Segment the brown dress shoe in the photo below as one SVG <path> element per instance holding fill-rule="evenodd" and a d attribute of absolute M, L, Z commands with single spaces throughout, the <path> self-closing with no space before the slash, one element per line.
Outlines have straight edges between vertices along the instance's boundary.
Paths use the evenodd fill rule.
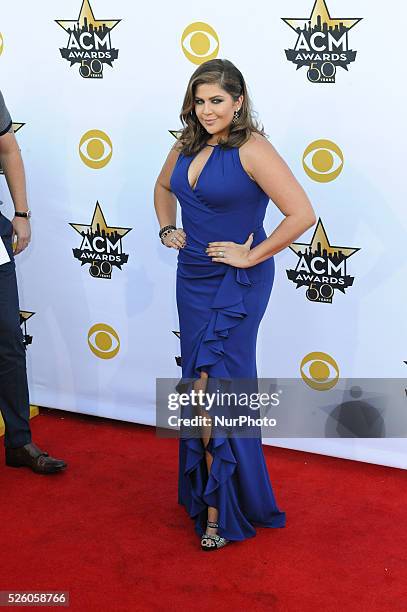
<path fill-rule="evenodd" d="M 16 449 L 10 448 L 6 448 L 6 465 L 10 467 L 28 467 L 37 473 L 46 474 L 58 472 L 66 468 L 67 466 L 66 462 L 49 456 L 47 452 L 41 451 L 34 443 L 30 443 Z"/>

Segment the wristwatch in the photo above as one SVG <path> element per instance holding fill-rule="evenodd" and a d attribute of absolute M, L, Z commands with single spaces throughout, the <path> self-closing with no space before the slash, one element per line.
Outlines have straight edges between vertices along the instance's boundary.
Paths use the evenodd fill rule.
<path fill-rule="evenodd" d="M 29 208 L 26 212 L 22 212 L 16 211 L 15 214 L 16 217 L 31 218 L 31 211 Z"/>

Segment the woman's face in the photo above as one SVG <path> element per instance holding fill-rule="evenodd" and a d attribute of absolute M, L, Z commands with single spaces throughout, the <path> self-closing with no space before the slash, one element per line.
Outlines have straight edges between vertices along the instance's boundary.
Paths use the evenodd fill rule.
<path fill-rule="evenodd" d="M 234 115 L 235 110 L 240 110 L 243 100 L 243 95 L 235 102 L 230 94 L 216 84 L 201 84 L 196 88 L 194 102 L 195 113 L 199 121 L 208 133 L 212 135 L 227 135 Z"/>

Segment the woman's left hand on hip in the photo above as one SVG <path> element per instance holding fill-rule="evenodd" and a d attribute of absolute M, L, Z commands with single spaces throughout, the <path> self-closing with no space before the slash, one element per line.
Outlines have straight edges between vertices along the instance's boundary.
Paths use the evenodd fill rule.
<path fill-rule="evenodd" d="M 248 257 L 253 239 L 253 234 L 250 234 L 249 237 L 244 244 L 239 244 L 231 241 L 213 242 L 208 243 L 208 247 L 206 250 L 207 255 L 212 258 L 212 261 L 226 264 L 240 268 L 247 268 L 251 266 Z"/>

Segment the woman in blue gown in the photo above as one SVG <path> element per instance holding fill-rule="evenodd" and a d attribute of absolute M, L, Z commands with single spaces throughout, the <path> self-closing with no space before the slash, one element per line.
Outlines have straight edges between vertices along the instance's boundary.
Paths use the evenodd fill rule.
<path fill-rule="evenodd" d="M 176 293 L 180 332 L 182 377 L 177 386 L 179 392 L 201 391 L 206 393 L 238 387 L 240 381 L 257 381 L 256 344 L 258 329 L 270 298 L 274 277 L 274 254 L 286 247 L 315 223 L 315 216 L 308 198 L 254 118 L 245 82 L 241 73 L 230 61 L 216 59 L 202 64 L 192 75 L 187 88 L 180 117 L 184 127 L 168 156 L 156 183 L 154 196 L 162 243 L 178 250 Z M 243 540 L 256 535 L 255 526 L 285 527 L 285 513 L 278 508 L 269 478 L 262 448 L 260 430 L 253 430 L 245 437 L 214 428 L 214 408 L 210 418 L 199 430 L 201 435 L 181 435 L 179 450 L 179 477 L 178 500 L 186 509 L 193 520 L 204 550 L 216 550 L 231 541 Z M 268 238 L 265 232 L 263 222 L 270 197 L 286 217 Z M 176 228 L 176 200 L 181 206 L 182 228 Z M 204 401 L 198 408 L 199 415 L 207 414 Z M 183 410 L 183 415 L 192 416 L 190 407 Z"/>

